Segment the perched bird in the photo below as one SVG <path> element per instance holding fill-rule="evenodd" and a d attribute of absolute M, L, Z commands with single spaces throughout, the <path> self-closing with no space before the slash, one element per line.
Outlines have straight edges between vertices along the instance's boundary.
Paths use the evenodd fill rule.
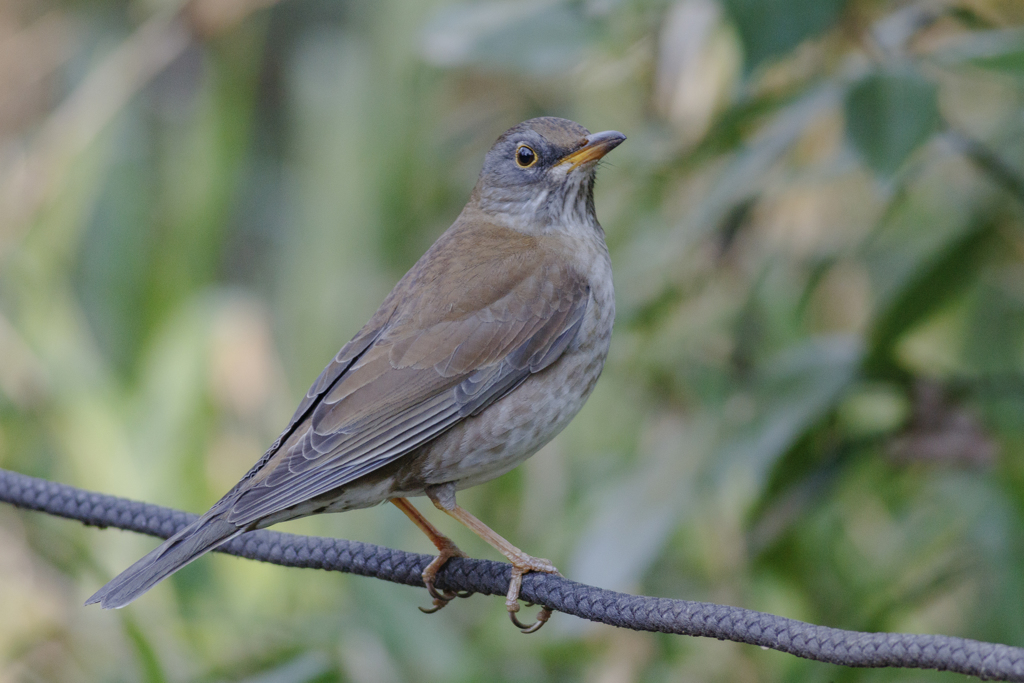
<path fill-rule="evenodd" d="M 432 540 L 440 554 L 422 574 L 437 611 L 456 595 L 433 589 L 435 574 L 449 558 L 465 555 L 412 506 L 407 497 L 427 495 L 435 506 L 460 521 L 508 558 L 514 567 L 506 604 L 514 624 L 528 632 L 540 627 L 551 613 L 545 608 L 533 626 L 522 625 L 516 616 L 521 578 L 527 571 L 557 573 L 551 562 L 525 554 L 456 504 L 456 491 L 488 481 L 514 468 L 557 435 L 581 408 L 596 384 L 608 351 L 614 315 L 612 272 L 603 230 L 595 217 L 593 189 L 597 161 L 626 139 L 617 130 L 592 134 L 575 122 L 546 116 L 526 121 L 505 132 L 487 154 L 477 183 L 463 212 L 395 287 L 369 322 L 345 345 L 314 382 L 281 435 L 238 484 L 204 514 L 108 583 L 86 601 L 107 608 L 122 608 L 186 564 L 244 532 L 312 514 L 364 508 L 390 500 Z"/>

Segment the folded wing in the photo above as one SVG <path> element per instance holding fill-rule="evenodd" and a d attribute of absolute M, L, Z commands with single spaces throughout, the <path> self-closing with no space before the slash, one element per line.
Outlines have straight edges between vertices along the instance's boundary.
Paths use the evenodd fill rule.
<path fill-rule="evenodd" d="M 394 293 L 433 277 L 432 293 L 442 293 L 427 302 L 410 294 L 401 298 L 404 304 L 375 317 L 380 329 L 373 329 L 374 321 L 331 363 L 312 388 L 277 449 L 272 449 L 244 480 L 215 507 L 220 517 L 242 528 L 349 483 L 413 451 L 466 418 L 477 413 L 559 358 L 581 327 L 590 291 L 583 279 L 555 257 L 545 258 L 535 239 L 505 234 L 481 236 L 478 229 L 472 239 L 489 247 L 485 263 L 473 263 L 459 271 L 458 264 L 444 263 L 433 272 L 412 271 Z"/>

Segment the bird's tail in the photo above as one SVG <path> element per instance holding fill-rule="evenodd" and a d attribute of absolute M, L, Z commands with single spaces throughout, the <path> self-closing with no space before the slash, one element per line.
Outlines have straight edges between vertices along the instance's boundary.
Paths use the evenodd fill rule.
<path fill-rule="evenodd" d="M 109 582 L 87 600 L 86 605 L 100 603 L 104 609 L 121 608 L 132 602 L 158 583 L 189 563 L 247 530 L 216 515 L 209 516 L 204 515 L 172 536 L 157 548 L 139 560 Z"/>

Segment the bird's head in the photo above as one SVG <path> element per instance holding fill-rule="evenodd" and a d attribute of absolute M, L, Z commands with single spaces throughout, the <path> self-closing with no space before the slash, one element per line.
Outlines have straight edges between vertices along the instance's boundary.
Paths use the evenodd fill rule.
<path fill-rule="evenodd" d="M 573 121 L 554 117 L 542 117 L 526 121 L 506 131 L 486 155 L 480 177 L 473 193 L 473 200 L 478 208 L 511 227 L 529 231 L 540 230 L 569 221 L 587 221 L 593 217 L 593 184 L 597 163 L 602 157 L 626 139 L 622 133 L 610 131 L 593 134 Z"/>

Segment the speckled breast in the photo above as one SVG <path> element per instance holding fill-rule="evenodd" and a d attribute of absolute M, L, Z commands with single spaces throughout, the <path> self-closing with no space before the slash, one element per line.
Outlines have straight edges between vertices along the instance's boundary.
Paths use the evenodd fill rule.
<path fill-rule="evenodd" d="M 468 418 L 429 444 L 422 447 L 396 474 L 394 495 L 409 496 L 422 495 L 425 486 L 454 482 L 459 490 L 485 482 L 509 471 L 535 453 L 561 431 L 582 408 L 598 380 L 608 353 L 615 311 L 610 262 L 603 241 L 590 264 L 588 279 L 591 288 L 590 301 L 579 332 L 561 357 L 545 370 L 531 376 L 521 385 L 477 416 Z"/>

